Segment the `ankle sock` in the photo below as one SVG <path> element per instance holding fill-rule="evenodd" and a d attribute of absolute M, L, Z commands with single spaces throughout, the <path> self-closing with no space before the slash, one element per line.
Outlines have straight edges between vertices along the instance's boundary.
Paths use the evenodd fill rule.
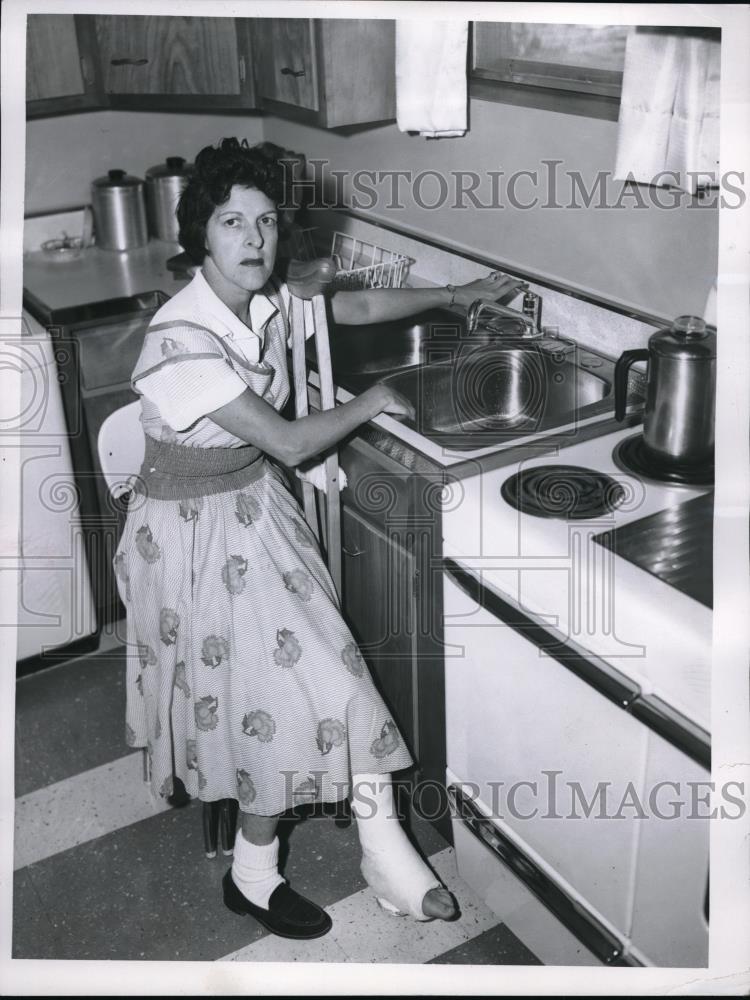
<path fill-rule="evenodd" d="M 379 774 L 356 774 L 353 779 L 352 809 L 357 821 L 357 828 L 362 849 L 362 874 L 377 896 L 385 900 L 400 911 L 420 920 L 430 919 L 423 914 L 422 903 L 425 895 L 431 888 L 439 888 L 441 884 L 413 847 L 397 818 L 390 776 Z"/>
<path fill-rule="evenodd" d="M 279 841 L 277 837 L 268 845 L 257 845 L 245 839 L 240 829 L 236 836 L 232 869 L 232 878 L 236 886 L 249 901 L 267 910 L 270 896 L 276 887 L 285 881 L 278 872 L 278 863 Z"/>

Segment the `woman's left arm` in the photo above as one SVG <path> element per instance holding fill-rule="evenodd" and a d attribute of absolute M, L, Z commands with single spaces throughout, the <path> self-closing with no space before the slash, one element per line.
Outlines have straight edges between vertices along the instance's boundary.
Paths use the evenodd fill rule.
<path fill-rule="evenodd" d="M 377 322 L 386 322 L 410 316 L 427 309 L 457 305 L 466 309 L 478 298 L 497 300 L 518 289 L 523 281 L 498 272 L 492 272 L 487 278 L 479 279 L 464 285 L 416 289 L 373 289 L 336 292 L 330 300 L 335 323 L 345 325 L 360 325 Z"/>

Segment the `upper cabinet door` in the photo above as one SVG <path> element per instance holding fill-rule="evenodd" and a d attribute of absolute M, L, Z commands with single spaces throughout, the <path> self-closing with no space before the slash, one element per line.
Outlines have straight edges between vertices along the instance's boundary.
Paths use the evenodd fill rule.
<path fill-rule="evenodd" d="M 61 15 L 29 15 L 27 21 L 27 100 L 32 101 L 56 97 L 81 95 L 86 91 L 80 59 L 74 14 Z"/>
<path fill-rule="evenodd" d="M 261 99 L 271 100 L 314 111 L 319 109 L 315 30 L 314 21 L 306 19 L 269 19 L 256 19 L 255 37 L 257 42 L 258 64 L 258 88 Z"/>
<path fill-rule="evenodd" d="M 382 19 L 355 20 L 351 19 L 327 19 L 318 22 L 324 59 L 326 118 L 325 124 L 329 128 L 395 119 L 395 21 Z"/>
<path fill-rule="evenodd" d="M 27 47 L 26 70 L 27 116 L 31 118 L 58 114 L 98 106 L 101 99 L 93 53 L 93 35 L 91 19 L 82 15 L 30 14 L 27 19 Z"/>
<path fill-rule="evenodd" d="M 395 118 L 395 22 L 391 20 L 303 19 L 256 19 L 254 25 L 257 59 L 259 95 L 262 107 L 279 115 L 331 128 L 388 120 Z"/>
<path fill-rule="evenodd" d="M 199 97 L 214 96 L 241 96 L 248 75 L 244 57 L 238 50 L 238 36 L 234 18 L 175 17 L 157 16 L 96 16 L 96 30 L 105 92 L 111 96 L 148 95 L 150 99 L 159 95 Z"/>

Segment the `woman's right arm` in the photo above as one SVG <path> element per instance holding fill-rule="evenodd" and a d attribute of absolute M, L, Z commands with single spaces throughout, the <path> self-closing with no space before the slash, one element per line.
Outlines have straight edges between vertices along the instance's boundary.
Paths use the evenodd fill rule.
<path fill-rule="evenodd" d="M 274 408 L 249 389 L 233 400 L 207 415 L 221 427 L 237 437 L 253 445 L 289 467 L 294 467 L 330 448 L 361 425 L 383 412 L 398 416 L 414 417 L 414 410 L 406 399 L 383 384 L 376 384 L 346 404 L 291 421 L 280 416 Z"/>

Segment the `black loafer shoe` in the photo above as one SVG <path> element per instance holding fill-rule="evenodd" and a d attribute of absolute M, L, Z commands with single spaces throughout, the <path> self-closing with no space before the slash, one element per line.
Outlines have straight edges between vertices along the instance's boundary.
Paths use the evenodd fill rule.
<path fill-rule="evenodd" d="M 325 935 L 332 927 L 331 918 L 324 910 L 311 901 L 301 896 L 285 883 L 280 884 L 270 895 L 268 909 L 262 908 L 250 902 L 234 884 L 230 868 L 223 877 L 223 891 L 225 905 L 233 912 L 240 915 L 249 914 L 270 932 L 279 936 L 294 939 L 311 939 Z"/>

